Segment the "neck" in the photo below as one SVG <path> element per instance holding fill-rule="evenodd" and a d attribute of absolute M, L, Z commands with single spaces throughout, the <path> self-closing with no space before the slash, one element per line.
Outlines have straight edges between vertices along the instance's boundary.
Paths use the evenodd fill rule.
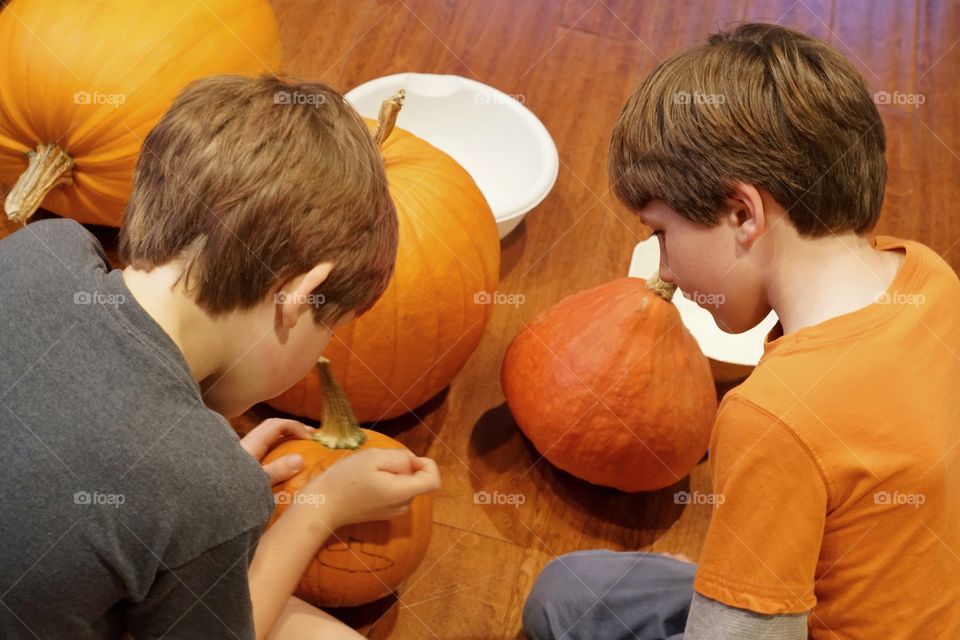
<path fill-rule="evenodd" d="M 784 335 L 863 308 L 872 304 L 887 290 L 895 277 L 903 257 L 901 253 L 874 250 L 867 238 L 853 233 L 847 233 L 823 238 L 803 238 L 794 234 L 780 239 L 781 246 L 776 253 L 786 257 L 773 266 L 767 289 L 768 300 L 780 319 Z"/>
<path fill-rule="evenodd" d="M 179 265 L 166 264 L 147 271 L 137 270 L 129 266 L 123 270 L 123 279 L 134 298 L 170 337 L 184 355 L 192 376 L 198 383 L 217 373 L 221 367 L 217 354 L 224 353 L 223 339 L 229 332 L 225 330 L 226 319 L 213 319 L 205 312 L 185 293 L 182 282 L 174 284 L 180 274 Z"/>

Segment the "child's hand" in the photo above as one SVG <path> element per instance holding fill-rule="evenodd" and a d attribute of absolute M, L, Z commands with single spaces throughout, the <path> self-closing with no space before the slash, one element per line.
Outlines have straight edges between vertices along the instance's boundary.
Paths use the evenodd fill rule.
<path fill-rule="evenodd" d="M 407 450 L 371 448 L 343 458 L 331 466 L 321 475 L 311 481 L 301 490 L 301 494 L 314 494 L 321 498 L 311 502 L 322 504 L 327 526 L 332 530 L 345 525 L 370 521 L 391 519 L 407 512 L 411 500 L 418 495 L 434 491 L 440 487 L 440 475 L 437 465 L 432 459 L 416 456 Z M 310 501 L 304 501 L 306 507 L 310 507 Z"/>
<path fill-rule="evenodd" d="M 690 558 L 683 554 L 679 553 L 675 554 L 662 552 L 660 554 L 671 558 L 678 561 L 688 563 L 695 564 Z"/>
<path fill-rule="evenodd" d="M 255 427 L 245 436 L 240 441 L 241 446 L 258 461 L 262 460 L 268 451 L 274 447 L 278 439 L 287 436 L 302 439 L 311 438 L 314 429 L 298 421 L 279 418 L 270 418 Z M 301 470 L 303 463 L 302 455 L 292 454 L 281 457 L 262 467 L 270 477 L 272 485 L 287 480 Z"/>

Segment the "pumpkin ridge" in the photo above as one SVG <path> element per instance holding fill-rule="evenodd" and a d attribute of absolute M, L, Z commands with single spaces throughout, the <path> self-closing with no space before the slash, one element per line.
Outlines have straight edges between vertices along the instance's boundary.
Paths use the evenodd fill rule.
<path fill-rule="evenodd" d="M 267 60 L 280 60 L 279 33 L 271 7 L 264 0 L 208 1 L 201 7 L 190 0 L 86 2 L 55 2 L 51 0 L 21 0 L 0 13 L 0 38 L 7 45 L 5 62 L 0 73 L 0 181 L 13 186 L 24 169 L 21 153 L 54 141 L 76 162 L 71 174 L 73 185 L 53 188 L 41 198 L 42 207 L 82 222 L 118 226 L 128 197 L 134 168 L 144 137 L 183 86 L 196 78 L 225 72 L 246 75 L 263 72 Z M 80 92 L 124 95 L 122 104 L 75 99 Z M 128 30 L 118 40 L 117 26 L 125 21 Z M 168 29 L 154 38 L 157 23 Z M 50 69 L 69 71 L 51 76 Z M 49 75 L 47 83 L 34 81 Z"/>

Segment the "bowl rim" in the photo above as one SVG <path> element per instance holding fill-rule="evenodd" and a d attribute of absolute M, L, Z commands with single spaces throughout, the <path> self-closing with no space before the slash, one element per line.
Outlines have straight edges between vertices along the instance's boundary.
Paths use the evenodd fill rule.
<path fill-rule="evenodd" d="M 528 196 L 522 199 L 517 197 L 505 208 L 493 212 L 497 222 L 507 222 L 523 216 L 542 202 L 553 189 L 559 174 L 559 155 L 555 142 L 543 123 L 529 107 L 497 88 L 476 80 L 453 74 L 424 73 L 408 71 L 378 77 L 360 84 L 343 95 L 352 105 L 356 99 L 365 98 L 377 91 L 389 92 L 388 87 L 404 86 L 411 77 L 433 77 L 446 78 L 475 93 L 492 93 L 498 97 L 497 104 L 507 108 L 522 121 L 537 141 L 544 164 L 536 178 L 532 181 Z M 423 137 L 422 132 L 410 131 L 414 134 Z M 376 113 L 364 116 L 375 117 Z M 461 161 L 450 154 L 456 161 Z"/>

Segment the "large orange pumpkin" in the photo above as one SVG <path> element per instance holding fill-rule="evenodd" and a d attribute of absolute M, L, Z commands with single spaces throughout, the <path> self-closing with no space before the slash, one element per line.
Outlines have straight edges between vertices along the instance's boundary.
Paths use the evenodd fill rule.
<path fill-rule="evenodd" d="M 39 206 L 82 222 L 118 226 L 129 194 L 133 169 L 143 139 L 185 85 L 202 76 L 224 73 L 250 75 L 277 70 L 280 60 L 279 28 L 267 0 L 116 0 L 13 0 L 0 11 L 0 41 L 4 54 L 0 69 L 0 182 L 11 188 L 4 201 L 8 216 L 23 223 Z"/>
<path fill-rule="evenodd" d="M 623 278 L 569 296 L 537 317 L 520 331 L 508 349 L 502 365 L 501 382 L 509 408 L 520 428 L 544 457 L 558 467 L 589 482 L 629 491 L 653 490 L 669 486 L 685 477 L 706 452 L 717 408 L 716 393 L 708 361 L 682 323 L 675 307 L 669 301 L 676 287 L 652 278 L 650 286 L 641 279 Z"/>
<path fill-rule="evenodd" d="M 389 520 L 349 525 L 336 530 L 314 559 L 302 577 L 296 592 L 297 596 L 317 606 L 352 606 L 371 602 L 389 594 L 418 567 L 428 549 L 433 521 L 431 499 L 428 494 L 415 497 L 407 514 Z M 314 435 L 314 440 L 289 440 L 274 448 L 264 459 L 264 464 L 287 454 L 300 453 L 304 460 L 303 470 L 292 478 L 274 487 L 276 510 L 268 526 L 272 525 L 282 514 L 302 487 L 342 457 L 367 448 L 403 448 L 402 444 L 380 433 L 359 428 L 347 402 L 333 377 L 327 359 L 323 358 L 317 365 L 317 375 L 323 382 L 325 414 L 321 427 Z"/>
<path fill-rule="evenodd" d="M 326 351 L 336 376 L 345 391 L 359 420 L 369 422 L 395 417 L 416 408 L 448 385 L 476 348 L 492 311 L 489 294 L 495 290 L 499 276 L 500 246 L 494 217 L 486 200 L 468 173 L 452 158 L 425 141 L 393 125 L 402 99 L 402 95 L 386 103 L 378 133 L 390 188 L 399 216 L 399 246 L 394 276 L 380 301 L 366 314 L 340 330 Z M 323 414 L 318 375 L 312 372 L 304 380 L 268 403 L 288 413 L 318 419 Z"/>

